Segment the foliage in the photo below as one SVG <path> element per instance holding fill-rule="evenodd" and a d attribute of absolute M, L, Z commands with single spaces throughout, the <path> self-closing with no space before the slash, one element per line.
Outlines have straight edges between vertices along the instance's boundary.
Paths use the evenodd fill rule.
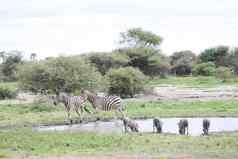
<path fill-rule="evenodd" d="M 1 68 L 1 70 L 3 74 L 6 78 L 7 80 L 12 81 L 17 79 L 17 69 L 18 65 L 23 63 L 22 58 L 22 53 L 18 51 L 15 51 L 8 53 L 4 55 L 3 55 L 2 59 L 3 57 L 3 62 Z"/>
<path fill-rule="evenodd" d="M 194 66 L 192 71 L 194 75 L 210 76 L 211 76 L 215 75 L 216 71 L 216 67 L 214 63 L 212 62 L 206 62 L 208 63 L 203 63 L 197 64 Z"/>
<path fill-rule="evenodd" d="M 43 60 L 38 62 L 29 62 L 20 67 L 19 75 L 20 85 L 23 89 L 30 90 L 34 92 L 39 92 L 43 90 L 48 90 L 53 91 L 58 90 L 72 92 L 78 89 L 85 88 L 92 88 L 96 89 L 100 87 L 104 81 L 100 73 L 88 62 L 83 59 L 79 58 L 71 57 L 60 57 L 58 58 L 51 58 L 47 60 Z"/>
<path fill-rule="evenodd" d="M 224 81 L 222 82 L 226 82 L 228 79 L 232 78 L 232 73 L 231 69 L 227 67 L 221 67 L 223 66 L 217 68 L 216 76 L 221 79 Z"/>
<path fill-rule="evenodd" d="M 226 65 L 232 68 L 237 75 L 238 73 L 238 47 L 237 47 L 235 48 L 234 48 L 231 50 L 229 55 L 227 56 L 226 61 Z"/>
<path fill-rule="evenodd" d="M 119 95 L 123 97 L 128 97 L 128 96 L 132 97 L 137 93 L 138 93 L 143 90 L 144 86 L 145 77 L 143 73 L 137 69 L 136 69 L 132 67 L 125 67 L 123 68 L 116 69 L 112 69 L 108 72 L 107 76 L 109 80 L 109 93 L 111 94 L 115 94 Z"/>
<path fill-rule="evenodd" d="M 167 58 L 162 54 L 161 54 L 159 50 L 153 48 L 147 47 L 132 47 L 128 48 L 123 48 L 116 50 L 121 54 L 123 54 L 129 57 L 129 66 L 131 66 L 135 68 L 139 68 L 143 73 L 150 76 L 163 75 L 167 74 L 169 70 L 169 62 Z"/>
<path fill-rule="evenodd" d="M 196 55 L 192 52 L 188 50 L 184 51 L 183 51 L 172 53 L 174 54 L 170 57 L 171 61 L 170 61 L 172 66 L 172 70 L 171 70 L 174 74 L 179 75 L 186 75 L 191 74 L 192 70 L 192 65 L 195 63 L 196 59 Z"/>
<path fill-rule="evenodd" d="M 149 31 L 142 30 L 141 28 L 133 28 L 129 29 L 125 32 L 120 33 L 121 39 L 120 43 L 125 43 L 129 45 L 130 46 L 150 47 L 155 47 L 161 44 L 163 38 Z"/>
<path fill-rule="evenodd" d="M 199 57 L 202 63 L 203 62 L 204 63 L 209 62 L 213 62 L 217 65 L 215 66 L 224 66 L 225 64 L 225 59 L 226 57 L 229 53 L 229 47 L 227 46 L 219 46 L 215 47 L 206 49 L 201 53 Z"/>
<path fill-rule="evenodd" d="M 109 52 L 111 53 L 94 53 L 90 54 L 88 58 L 91 63 L 95 64 L 95 65 L 98 69 L 98 70 L 101 74 L 105 75 L 108 70 L 112 68 L 117 68 L 125 66 L 128 64 L 129 60 L 127 56 L 114 52 Z"/>
<path fill-rule="evenodd" d="M 6 87 L 0 87 L 0 99 L 9 99 L 16 98 L 17 94 L 17 91 Z"/>

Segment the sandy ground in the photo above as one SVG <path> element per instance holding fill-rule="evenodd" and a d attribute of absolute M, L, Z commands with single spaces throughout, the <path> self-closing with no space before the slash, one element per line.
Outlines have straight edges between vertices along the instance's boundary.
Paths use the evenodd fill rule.
<path fill-rule="evenodd" d="M 42 98 L 46 98 L 45 97 L 38 95 L 37 95 L 30 93 L 19 93 L 17 97 L 15 98 L 17 99 L 12 99 L 0 100 L 0 104 L 25 104 L 34 102 L 34 100 Z"/>
<path fill-rule="evenodd" d="M 147 91 L 145 94 L 138 96 L 138 98 L 141 98 L 155 100 L 209 100 L 216 99 L 214 100 L 221 99 L 238 99 L 238 86 L 224 86 L 213 88 L 203 88 L 183 87 L 178 87 L 171 85 L 166 85 L 162 86 L 159 86 Z"/>
<path fill-rule="evenodd" d="M 137 95 L 136 99 L 137 98 L 141 99 L 154 100 L 215 100 L 234 99 L 238 99 L 238 86 L 222 86 L 214 88 L 204 88 L 184 87 L 179 87 L 171 85 L 162 85 L 149 90 L 148 90 L 143 94 Z M 0 104 L 22 104 L 31 103 L 36 99 L 42 98 L 41 96 L 28 93 L 19 93 L 19 94 L 16 99 L 10 100 L 2 100 L 1 99 Z"/>
<path fill-rule="evenodd" d="M 151 159 L 155 157 L 154 155 L 153 157 L 149 155 L 144 153 L 132 154 L 128 154 L 121 152 L 122 153 L 117 152 L 116 153 L 108 154 L 89 155 L 71 155 L 53 156 L 36 156 L 20 155 L 11 159 Z"/>

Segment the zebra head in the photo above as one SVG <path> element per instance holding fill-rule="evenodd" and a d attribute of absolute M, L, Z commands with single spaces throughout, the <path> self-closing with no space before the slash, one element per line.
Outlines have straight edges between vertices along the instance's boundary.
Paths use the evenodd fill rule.
<path fill-rule="evenodd" d="M 50 101 L 51 102 L 55 105 L 59 104 L 57 102 L 56 96 L 57 97 L 56 95 L 55 95 L 49 95 L 48 97 Z"/>
<path fill-rule="evenodd" d="M 58 93 L 57 91 L 56 94 L 57 95 L 54 95 L 50 96 L 50 97 L 52 101 L 55 106 L 59 104 L 60 103 L 65 103 L 68 96 L 68 94 L 63 92 Z"/>
<path fill-rule="evenodd" d="M 92 100 L 96 95 L 97 97 L 97 95 L 87 90 L 81 90 L 81 95 L 86 99 L 90 101 L 92 101 Z"/>

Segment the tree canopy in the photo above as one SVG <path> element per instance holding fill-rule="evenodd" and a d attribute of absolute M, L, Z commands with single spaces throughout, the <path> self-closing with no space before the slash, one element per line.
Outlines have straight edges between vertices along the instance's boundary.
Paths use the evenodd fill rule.
<path fill-rule="evenodd" d="M 130 28 L 132 29 L 128 29 L 126 32 L 122 32 L 120 35 L 121 38 L 120 43 L 128 44 L 130 46 L 140 46 L 149 47 L 153 46 L 154 47 L 159 46 L 162 42 L 162 37 L 159 36 L 149 31 L 146 31 L 141 28 Z"/>

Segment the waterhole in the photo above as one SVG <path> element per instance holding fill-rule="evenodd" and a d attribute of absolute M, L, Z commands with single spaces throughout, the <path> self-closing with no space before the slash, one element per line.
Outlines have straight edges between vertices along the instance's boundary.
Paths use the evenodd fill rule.
<path fill-rule="evenodd" d="M 210 127 L 209 132 L 223 132 L 238 131 L 238 118 L 229 117 L 223 118 L 219 118 L 215 117 L 217 118 L 160 118 L 163 124 L 163 133 L 167 133 L 178 134 L 178 127 L 177 123 L 178 123 L 180 119 L 187 119 L 189 123 L 189 135 L 194 136 L 198 136 L 202 134 L 202 123 L 203 119 L 207 119 L 210 120 Z M 101 133 L 120 133 L 124 132 L 124 129 L 123 124 L 121 120 L 114 120 L 110 121 L 101 121 L 78 124 L 68 125 L 45 126 L 36 127 L 35 129 L 39 131 L 65 131 L 69 130 L 80 131 L 89 131 Z M 134 120 L 138 123 L 140 132 L 144 132 L 146 133 L 153 132 L 153 119 L 137 119 L 139 120 Z"/>

